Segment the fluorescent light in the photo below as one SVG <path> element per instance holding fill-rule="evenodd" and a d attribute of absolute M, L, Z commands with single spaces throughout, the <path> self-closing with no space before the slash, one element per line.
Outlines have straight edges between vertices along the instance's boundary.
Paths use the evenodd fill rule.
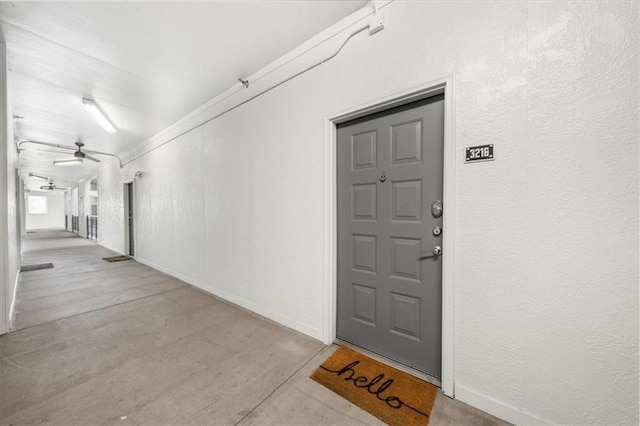
<path fill-rule="evenodd" d="M 74 165 L 83 163 L 83 160 L 80 158 L 69 158 L 71 159 L 54 160 L 53 164 L 55 165 L 62 166 Z"/>
<path fill-rule="evenodd" d="M 114 125 L 110 122 L 106 115 L 100 110 L 93 100 L 85 98 L 82 99 L 83 104 L 88 110 L 92 115 L 96 121 L 100 124 L 103 129 L 109 133 L 115 133 L 116 129 Z"/>

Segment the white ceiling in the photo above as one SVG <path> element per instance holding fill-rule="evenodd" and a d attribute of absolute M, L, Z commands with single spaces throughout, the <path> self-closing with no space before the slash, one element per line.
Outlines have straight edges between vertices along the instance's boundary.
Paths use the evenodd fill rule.
<path fill-rule="evenodd" d="M 190 3 L 147 2 L 141 3 L 105 2 L 0 2 L 0 26 L 6 43 L 13 114 L 20 117 L 13 121 L 17 138 L 67 145 L 82 139 L 87 149 L 123 155 L 140 143 L 179 119 L 236 83 L 238 78 L 248 76 L 366 4 L 368 1 L 297 1 L 225 2 Z M 75 181 L 96 175 L 96 164 L 86 161 L 81 166 L 53 167 L 52 159 L 69 157 L 71 152 L 25 143 L 21 154 L 22 174 L 27 184 L 33 188 L 41 186 L 42 181 L 26 178 L 29 172 L 52 178 L 58 186 L 71 186 Z M 99 126 L 82 106 L 82 97 L 92 98 L 119 129 L 111 136 Z"/>

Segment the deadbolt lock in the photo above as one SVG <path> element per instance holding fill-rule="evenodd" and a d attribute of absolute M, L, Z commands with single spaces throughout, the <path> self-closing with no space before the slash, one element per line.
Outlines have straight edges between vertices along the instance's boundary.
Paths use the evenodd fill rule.
<path fill-rule="evenodd" d="M 436 218 L 438 218 L 442 216 L 443 212 L 443 208 L 442 201 L 439 200 L 432 203 L 431 208 L 432 216 Z"/>
<path fill-rule="evenodd" d="M 442 228 L 439 226 L 435 226 L 437 227 L 434 227 L 432 232 L 435 237 L 440 236 L 442 233 Z"/>

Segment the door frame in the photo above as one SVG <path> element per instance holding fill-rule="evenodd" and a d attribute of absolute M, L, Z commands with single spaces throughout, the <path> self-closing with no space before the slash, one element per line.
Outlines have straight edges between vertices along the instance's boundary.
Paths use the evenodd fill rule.
<path fill-rule="evenodd" d="M 133 243 L 134 247 L 134 252 L 132 256 L 130 248 L 131 247 L 130 238 L 131 232 L 128 218 L 129 212 L 129 208 L 131 208 L 134 234 L 136 229 L 135 224 L 135 180 L 131 180 L 123 182 L 123 189 L 124 221 L 124 232 L 125 230 L 123 253 L 128 256 L 135 258 L 136 254 L 135 245 L 136 241 L 135 234 Z M 134 201 L 132 206 L 130 206 L 129 199 Z M 129 197 L 130 190 L 133 194 Z"/>
<path fill-rule="evenodd" d="M 323 236 L 322 240 L 323 254 L 323 328 L 322 332 L 323 342 L 327 345 L 333 344 L 336 339 L 337 313 L 337 168 L 336 148 L 338 124 L 440 94 L 444 94 L 444 122 L 443 203 L 445 207 L 443 217 L 442 294 L 442 375 L 441 379 L 443 394 L 454 398 L 454 279 L 455 265 L 454 260 L 455 250 L 455 183 L 456 151 L 455 138 L 454 77 L 450 76 L 397 94 L 354 107 L 340 113 L 327 116 L 324 121 L 323 169 Z"/>

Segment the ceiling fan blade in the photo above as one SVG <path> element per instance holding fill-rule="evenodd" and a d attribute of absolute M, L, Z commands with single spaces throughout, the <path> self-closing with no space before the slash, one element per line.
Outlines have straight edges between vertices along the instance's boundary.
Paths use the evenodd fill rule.
<path fill-rule="evenodd" d="M 88 155 L 84 155 L 83 159 L 84 158 L 95 162 L 100 162 L 102 161 L 94 157 L 92 157 Z"/>

